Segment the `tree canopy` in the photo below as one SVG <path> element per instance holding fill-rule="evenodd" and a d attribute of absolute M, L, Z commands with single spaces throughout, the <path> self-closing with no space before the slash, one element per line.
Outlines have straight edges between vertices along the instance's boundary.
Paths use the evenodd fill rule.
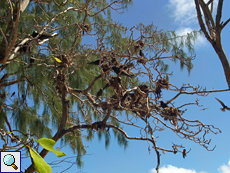
<path fill-rule="evenodd" d="M 170 83 L 170 78 L 172 74 L 168 72 L 168 60 L 174 62 L 179 61 L 182 70 L 185 66 L 190 74 L 194 57 L 193 42 L 199 33 L 195 31 L 185 36 L 177 36 L 174 31 L 162 31 L 152 24 L 147 25 L 141 24 L 128 28 L 114 21 L 111 15 L 112 10 L 119 13 L 133 2 L 126 0 L 111 1 L 101 0 L 96 1 L 90 0 L 85 1 L 81 0 L 7 0 L 2 3 L 0 10 L 0 27 L 1 39 L 0 60 L 1 66 L 0 93 L 1 117 L 0 126 L 1 134 L 4 144 L 0 149 L 2 151 L 26 148 L 31 152 L 37 151 L 37 140 L 41 138 L 51 138 L 56 142 L 60 139 L 64 145 L 68 144 L 77 155 L 76 161 L 80 167 L 83 163 L 82 156 L 87 152 L 81 138 L 92 140 L 95 134 L 105 138 L 107 147 L 109 144 L 111 131 L 116 136 L 118 143 L 126 149 L 129 140 L 141 140 L 149 143 L 149 147 L 154 149 L 157 157 L 156 170 L 160 170 L 160 152 L 170 152 L 176 154 L 180 153 L 184 158 L 189 151 L 184 146 L 172 143 L 171 148 L 163 148 L 157 145 L 155 133 L 168 129 L 176 133 L 179 137 L 194 141 L 209 150 L 210 140 L 206 139 L 206 134 L 210 132 L 216 134 L 221 131 L 212 125 L 206 125 L 198 120 L 191 120 L 184 117 L 189 105 L 199 105 L 198 99 L 191 103 L 186 103 L 175 107 L 177 98 L 183 95 L 195 94 L 199 96 L 203 96 L 212 91 L 206 91 L 205 89 L 187 84 L 180 86 Z M 131 137 L 126 131 L 127 125 L 141 132 Z M 33 160 L 31 164 L 24 172 L 28 173 L 37 170 L 36 164 Z M 172 98 L 165 100 L 163 92 L 172 92 L 176 93 Z M 51 149 L 44 147 L 40 154 L 43 159 Z M 9 121 L 12 116 L 13 121 Z"/>

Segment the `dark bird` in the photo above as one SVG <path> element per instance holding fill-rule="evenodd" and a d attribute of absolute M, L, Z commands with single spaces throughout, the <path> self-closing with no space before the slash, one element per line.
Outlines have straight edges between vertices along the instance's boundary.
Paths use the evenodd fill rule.
<path fill-rule="evenodd" d="M 35 62 L 35 61 L 34 58 L 33 60 L 34 56 L 31 56 L 30 61 L 31 64 Z"/>
<path fill-rule="evenodd" d="M 27 41 L 27 42 L 20 46 L 19 51 L 21 53 L 26 53 L 26 52 L 30 53 L 31 52 L 32 44 L 31 46 L 30 42 Z M 17 43 L 16 48 L 18 45 Z"/>
<path fill-rule="evenodd" d="M 214 98 L 224 107 L 219 109 L 224 112 L 225 112 L 225 108 L 226 109 L 230 111 L 230 108 L 225 105 L 222 101 L 217 98 Z"/>
<path fill-rule="evenodd" d="M 187 153 L 186 154 L 186 149 L 183 149 L 182 156 L 183 154 L 183 158 L 185 158 Z"/>
<path fill-rule="evenodd" d="M 101 96 L 102 96 L 103 90 L 103 88 L 101 88 L 97 93 L 97 98 Z"/>
<path fill-rule="evenodd" d="M 117 64 L 117 62 L 116 58 L 112 58 L 111 61 L 112 64 L 115 65 Z"/>
<path fill-rule="evenodd" d="M 168 105 L 162 101 L 160 101 L 160 105 L 163 109 L 164 108 L 168 107 Z"/>
<path fill-rule="evenodd" d="M 107 83 L 103 88 L 103 90 L 109 87 L 110 85 Z"/>
<path fill-rule="evenodd" d="M 34 63 L 35 60 L 34 59 L 30 59 L 30 63 Z"/>
<path fill-rule="evenodd" d="M 87 63 L 88 64 L 95 65 L 99 65 L 101 61 L 101 65 L 104 61 L 105 63 L 107 59 L 106 57 L 103 57 L 103 60 L 99 60 L 101 59 L 91 62 Z"/>
<path fill-rule="evenodd" d="M 15 93 L 14 91 L 11 95 L 12 98 L 15 94 Z"/>
<path fill-rule="evenodd" d="M 39 40 L 43 40 L 51 38 L 58 35 L 57 33 L 50 34 L 46 33 L 43 32 L 38 38 Z M 33 32 L 31 35 L 33 38 L 37 37 L 39 34 L 36 30 L 34 31 Z"/>
<path fill-rule="evenodd" d="M 127 71 L 121 70 L 121 68 L 113 66 L 112 69 L 117 75 L 123 75 L 128 77 L 132 77 L 135 75 L 131 75 L 126 72 Z"/>
<path fill-rule="evenodd" d="M 139 54 L 142 58 L 144 55 L 143 51 L 140 49 Z"/>
<path fill-rule="evenodd" d="M 112 65 L 116 66 L 120 64 L 118 60 L 116 58 L 112 57 L 109 63 L 111 65 Z"/>
<path fill-rule="evenodd" d="M 99 60 L 101 59 L 97 60 L 86 64 L 97 65 L 99 65 L 101 61 L 101 64 L 104 62 Z"/>

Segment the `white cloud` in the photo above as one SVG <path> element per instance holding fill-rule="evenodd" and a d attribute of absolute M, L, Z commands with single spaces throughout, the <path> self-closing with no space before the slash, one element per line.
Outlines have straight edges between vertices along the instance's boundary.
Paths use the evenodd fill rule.
<path fill-rule="evenodd" d="M 230 173 L 230 161 L 229 159 L 228 165 L 223 164 L 223 165 L 219 167 L 221 168 L 218 168 L 218 171 L 221 173 Z"/>
<path fill-rule="evenodd" d="M 175 22 L 179 22 L 180 25 L 187 25 L 187 26 L 195 22 L 197 22 L 196 16 L 195 4 L 193 0 L 187 1 L 189 0 L 169 0 L 169 3 L 168 7 L 173 10 L 172 14 L 172 18 L 173 16 Z"/>
<path fill-rule="evenodd" d="M 208 173 L 204 171 L 198 172 L 196 170 L 192 169 L 179 168 L 171 165 L 167 165 L 165 166 L 164 164 L 164 166 L 160 168 L 159 172 L 162 173 Z M 218 172 L 221 173 L 230 173 L 230 158 L 227 165 L 225 164 L 221 165 L 218 169 Z M 156 173 L 156 171 L 154 167 L 153 169 L 152 169 L 147 173 Z"/>
<path fill-rule="evenodd" d="M 159 172 L 162 173 L 207 173 L 205 172 L 198 172 L 193 169 L 189 169 L 179 168 L 176 167 L 171 165 L 166 165 L 168 166 L 164 166 L 160 168 Z M 148 172 L 151 173 L 156 173 L 155 167 L 154 169 L 152 169 Z"/>
<path fill-rule="evenodd" d="M 186 34 L 194 30 L 198 30 L 199 28 L 195 6 L 194 0 L 169 0 L 168 9 L 169 7 L 172 12 L 172 17 L 174 21 L 178 26 L 178 30 L 177 28 L 176 33 L 178 35 L 188 35 Z M 207 41 L 203 35 L 198 35 L 198 36 L 195 40 L 195 47 L 197 48 L 205 46 L 208 42 Z"/>
<path fill-rule="evenodd" d="M 198 25 L 196 9 L 195 8 L 195 4 L 194 0 L 169 0 L 169 4 L 167 5 L 172 11 L 172 18 L 174 18 L 174 21 L 180 25 L 184 26 L 188 26 L 192 24 L 192 25 L 194 24 Z M 215 18 L 215 13 L 217 5 L 217 1 L 214 1 L 214 7 L 213 12 Z M 205 0 L 206 3 L 209 0 Z"/>

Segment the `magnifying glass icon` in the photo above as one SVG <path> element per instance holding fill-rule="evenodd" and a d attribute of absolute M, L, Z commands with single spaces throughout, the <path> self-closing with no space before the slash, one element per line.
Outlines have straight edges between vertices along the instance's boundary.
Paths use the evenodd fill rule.
<path fill-rule="evenodd" d="M 3 160 L 4 164 L 8 166 L 12 166 L 16 171 L 18 168 L 15 164 L 15 159 L 13 155 L 9 154 L 8 154 L 4 156 Z"/>

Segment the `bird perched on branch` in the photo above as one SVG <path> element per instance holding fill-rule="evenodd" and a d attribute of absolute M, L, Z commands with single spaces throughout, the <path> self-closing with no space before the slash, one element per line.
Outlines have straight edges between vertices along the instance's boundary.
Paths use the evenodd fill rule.
<path fill-rule="evenodd" d="M 97 65 L 99 65 L 101 61 L 102 64 L 104 62 L 99 60 L 101 59 L 97 60 L 86 64 Z"/>
<path fill-rule="evenodd" d="M 26 52 L 30 53 L 32 48 L 32 46 L 30 42 L 31 41 L 28 41 L 26 42 L 22 45 L 20 46 L 19 51 L 21 53 L 28 53 Z M 16 47 L 20 44 L 16 44 L 15 47 Z"/>
<path fill-rule="evenodd" d="M 55 33 L 51 34 L 45 33 L 43 32 L 38 38 L 39 40 L 43 40 L 51 38 L 58 35 L 58 33 Z M 39 34 L 36 30 L 34 31 L 33 32 L 31 35 L 33 38 L 37 37 Z"/>
<path fill-rule="evenodd" d="M 105 63 L 107 59 L 106 57 L 103 57 L 103 60 L 99 60 L 101 59 L 91 62 L 87 63 L 88 64 L 95 65 L 99 65 L 101 61 L 101 65 L 103 62 Z"/>
<path fill-rule="evenodd" d="M 32 64 L 36 61 L 32 58 L 34 58 L 34 56 L 33 54 L 30 58 L 30 63 Z"/>
<path fill-rule="evenodd" d="M 11 95 L 12 98 L 15 94 L 15 93 L 14 91 Z"/>
<path fill-rule="evenodd" d="M 97 93 L 97 98 L 101 96 L 102 96 L 103 92 L 103 88 L 101 88 Z"/>
<path fill-rule="evenodd" d="M 164 108 L 168 107 L 168 105 L 162 101 L 160 101 L 160 105 L 163 109 Z"/>
<path fill-rule="evenodd" d="M 103 90 L 111 86 L 110 85 L 110 84 L 107 83 L 103 88 Z"/>
<path fill-rule="evenodd" d="M 186 151 L 186 149 L 183 149 L 182 156 L 183 154 L 183 158 L 185 158 L 187 154 Z"/>
<path fill-rule="evenodd" d="M 135 75 L 128 74 L 126 71 L 119 67 L 113 66 L 112 69 L 117 75 L 123 75 L 128 77 L 132 77 Z"/>
<path fill-rule="evenodd" d="M 142 50 L 140 48 L 139 55 L 142 57 L 144 57 L 144 54 Z"/>
<path fill-rule="evenodd" d="M 225 112 L 225 108 L 226 109 L 230 111 L 230 108 L 225 105 L 222 101 L 217 98 L 214 98 L 224 107 L 219 109 L 224 112 Z"/>

